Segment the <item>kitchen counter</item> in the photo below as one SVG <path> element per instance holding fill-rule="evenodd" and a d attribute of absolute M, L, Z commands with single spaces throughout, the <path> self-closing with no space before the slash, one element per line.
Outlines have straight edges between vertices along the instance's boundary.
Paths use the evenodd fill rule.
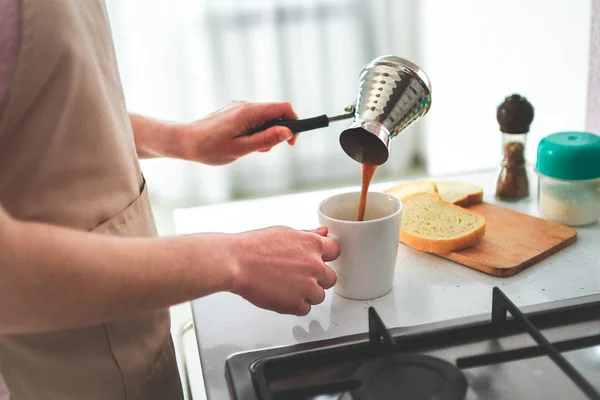
<path fill-rule="evenodd" d="M 574 244 L 512 277 L 494 277 L 431 254 L 420 252 L 401 244 L 399 249 L 394 287 L 390 293 L 378 299 L 367 301 L 358 301 L 341 298 L 331 289 L 327 291 L 325 301 L 303 317 L 283 315 L 261 309 L 230 293 L 219 293 L 191 302 L 200 356 L 208 399 L 216 400 L 229 398 L 224 373 L 225 360 L 233 353 L 262 348 L 280 346 L 366 332 L 368 328 L 367 307 L 374 306 L 389 328 L 433 322 L 490 312 L 492 287 L 499 286 L 519 307 L 592 294 L 600 293 L 600 263 L 597 246 L 600 242 L 600 224 L 577 228 L 578 238 Z M 176 232 L 180 234 L 203 232 L 225 232 L 232 233 L 275 225 L 284 225 L 299 229 L 310 229 L 318 226 L 316 209 L 322 199 L 336 193 L 359 190 L 357 186 L 177 210 L 175 214 Z M 494 198 L 497 169 L 442 177 L 439 179 L 457 179 L 481 185 L 484 189 L 484 201 L 497 204 L 538 217 L 536 202 L 537 180 L 533 170 L 529 172 L 532 199 L 528 202 L 516 203 L 499 202 Z M 371 191 L 382 191 L 401 181 L 372 184 Z"/>

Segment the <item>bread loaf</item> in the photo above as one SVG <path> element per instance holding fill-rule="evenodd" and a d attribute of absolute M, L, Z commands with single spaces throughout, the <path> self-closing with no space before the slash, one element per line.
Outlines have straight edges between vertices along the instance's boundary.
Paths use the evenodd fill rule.
<path fill-rule="evenodd" d="M 437 181 L 421 180 L 407 182 L 394 186 L 384 192 L 396 197 L 402 201 L 406 197 L 415 193 L 430 193 L 437 196 L 446 201 L 464 207 L 468 207 L 472 205 L 478 204 L 483 201 L 483 190 L 480 186 L 466 182 L 453 180 L 441 180 Z"/>
<path fill-rule="evenodd" d="M 451 180 L 440 181 L 435 182 L 439 196 L 445 201 L 464 207 L 468 207 L 483 202 L 483 190 L 480 186 L 466 182 Z"/>
<path fill-rule="evenodd" d="M 434 253 L 447 253 L 460 250 L 471 246 L 480 241 L 485 235 L 486 222 L 484 217 L 480 214 L 442 200 L 439 196 L 429 193 L 415 193 L 404 198 L 403 205 L 400 238 L 400 242 L 419 250 Z"/>
<path fill-rule="evenodd" d="M 438 191 L 436 185 L 433 181 L 421 180 L 417 181 L 412 181 L 400 184 L 393 187 L 384 192 L 397 198 L 401 201 L 405 198 L 413 194 L 418 193 L 430 193 L 438 197 Z"/>

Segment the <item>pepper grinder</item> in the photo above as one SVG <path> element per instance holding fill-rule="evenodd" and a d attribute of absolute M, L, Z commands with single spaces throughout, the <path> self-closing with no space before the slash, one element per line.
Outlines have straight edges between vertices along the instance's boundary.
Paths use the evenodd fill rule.
<path fill-rule="evenodd" d="M 524 96 L 513 94 L 505 98 L 504 102 L 498 106 L 496 115 L 502 136 L 502 157 L 501 170 L 497 180 L 496 193 L 497 198 L 507 201 L 521 201 L 529 198 L 529 182 L 526 168 L 525 149 L 527 137 L 534 115 L 534 109 Z"/>

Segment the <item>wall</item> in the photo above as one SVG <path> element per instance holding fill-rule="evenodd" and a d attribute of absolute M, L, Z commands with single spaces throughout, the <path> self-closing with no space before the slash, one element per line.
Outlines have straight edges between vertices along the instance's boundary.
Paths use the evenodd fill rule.
<path fill-rule="evenodd" d="M 588 95 L 586 125 L 586 130 L 600 134 L 600 0 L 592 0 L 592 24 L 590 34 L 590 38 L 588 86 Z"/>
<path fill-rule="evenodd" d="M 417 60 L 431 78 L 433 90 L 432 109 L 423 122 L 426 126 L 425 143 L 429 172 L 433 174 L 496 166 L 500 161 L 500 136 L 496 119 L 496 109 L 506 96 L 516 92 L 528 98 L 535 109 L 535 117 L 530 131 L 527 157 L 529 162 L 534 162 L 537 144 L 542 137 L 555 131 L 585 129 L 590 14 L 590 0 L 515 0 L 493 1 L 469 0 L 419 0 L 419 36 L 421 51 Z"/>

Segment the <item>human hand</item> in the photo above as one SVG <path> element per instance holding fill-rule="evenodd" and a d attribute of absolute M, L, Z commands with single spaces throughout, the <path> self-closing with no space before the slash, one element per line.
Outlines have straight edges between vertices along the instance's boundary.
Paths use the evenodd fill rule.
<path fill-rule="evenodd" d="M 269 151 L 272 147 L 286 140 L 292 146 L 297 138 L 288 127 L 276 126 L 249 136 L 238 136 L 269 121 L 279 119 L 294 119 L 298 118 L 289 103 L 252 103 L 240 101 L 236 101 L 200 120 L 182 127 L 180 132 L 181 158 L 210 165 L 222 165 L 230 163 L 247 154 L 258 151 L 263 152 Z"/>
<path fill-rule="evenodd" d="M 341 250 L 337 242 L 327 237 L 327 228 L 323 227 L 310 231 L 301 231 L 283 227 L 272 227 L 234 235 L 234 259 L 237 260 L 233 292 L 259 307 L 284 314 L 305 315 L 309 313 L 312 305 L 320 304 L 325 298 L 325 289 L 332 288 L 336 281 L 336 273 L 324 263 L 338 259 Z"/>

